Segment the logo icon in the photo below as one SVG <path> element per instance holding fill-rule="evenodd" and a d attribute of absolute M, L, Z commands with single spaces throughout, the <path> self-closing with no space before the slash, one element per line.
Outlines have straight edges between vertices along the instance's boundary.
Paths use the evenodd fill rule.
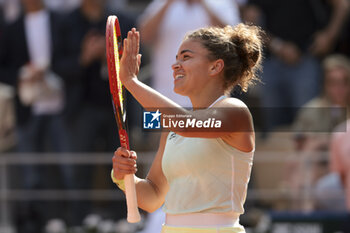
<path fill-rule="evenodd" d="M 156 112 L 151 112 L 145 111 L 143 115 L 143 128 L 146 129 L 160 129 L 161 127 L 160 118 L 161 114 L 158 109 Z"/>

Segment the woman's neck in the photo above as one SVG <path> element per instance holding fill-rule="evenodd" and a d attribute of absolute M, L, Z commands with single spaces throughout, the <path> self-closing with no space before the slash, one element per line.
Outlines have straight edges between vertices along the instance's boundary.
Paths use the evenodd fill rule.
<path fill-rule="evenodd" d="M 190 99 L 192 103 L 193 109 L 207 108 L 211 105 L 219 98 L 224 95 L 224 92 L 219 90 L 217 90 L 217 91 L 209 93 L 200 92 L 202 93 L 194 96 L 190 96 Z"/>

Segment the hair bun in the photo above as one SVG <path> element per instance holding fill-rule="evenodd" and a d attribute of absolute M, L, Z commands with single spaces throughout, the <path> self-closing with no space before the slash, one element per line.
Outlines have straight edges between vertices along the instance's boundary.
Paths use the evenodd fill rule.
<path fill-rule="evenodd" d="M 224 27 L 226 32 L 226 29 L 228 34 L 229 32 L 231 42 L 235 45 L 238 55 L 243 64 L 246 69 L 244 70 L 248 70 L 254 67 L 258 62 L 261 57 L 262 49 L 261 30 L 256 26 L 248 25 L 240 23 L 233 28 L 229 26 Z"/>

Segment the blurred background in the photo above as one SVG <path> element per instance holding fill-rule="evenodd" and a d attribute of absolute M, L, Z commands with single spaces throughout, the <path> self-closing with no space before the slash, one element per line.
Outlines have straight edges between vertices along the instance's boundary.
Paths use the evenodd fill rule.
<path fill-rule="evenodd" d="M 238 86 L 230 95 L 243 100 L 251 110 L 255 122 L 256 144 L 254 163 L 245 206 L 245 214 L 241 216 L 241 224 L 245 226 L 247 233 L 345 233 L 350 231 L 350 112 L 350 0 L 109 0 L 0 0 L 0 233 L 76 233 L 91 232 L 112 233 L 159 232 L 164 216 L 160 209 L 152 214 L 142 212 L 142 222 L 130 225 L 126 221 L 125 195 L 111 182 L 110 175 L 113 152 L 119 145 L 117 131 L 110 99 L 107 68 L 105 58 L 105 26 L 108 15 L 118 15 L 123 35 L 134 26 L 141 32 L 142 64 L 139 79 L 186 107 L 189 101 L 172 94 L 171 71 L 170 67 L 181 39 L 187 31 L 208 25 L 222 26 L 242 22 L 258 25 L 266 31 L 263 69 L 260 73 L 261 81 L 244 94 Z M 147 132 L 142 129 L 142 108 L 129 94 L 127 109 L 131 148 L 138 153 L 138 176 L 145 177 L 157 148 L 159 135 L 155 132 Z M 169 7 L 164 7 L 166 1 L 172 2 Z"/>

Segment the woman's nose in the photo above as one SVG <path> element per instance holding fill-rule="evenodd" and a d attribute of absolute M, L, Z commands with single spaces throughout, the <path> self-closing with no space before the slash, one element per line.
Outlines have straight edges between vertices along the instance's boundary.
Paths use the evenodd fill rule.
<path fill-rule="evenodd" d="M 175 70 L 179 69 L 180 66 L 178 62 L 177 62 L 172 65 L 172 69 Z"/>

